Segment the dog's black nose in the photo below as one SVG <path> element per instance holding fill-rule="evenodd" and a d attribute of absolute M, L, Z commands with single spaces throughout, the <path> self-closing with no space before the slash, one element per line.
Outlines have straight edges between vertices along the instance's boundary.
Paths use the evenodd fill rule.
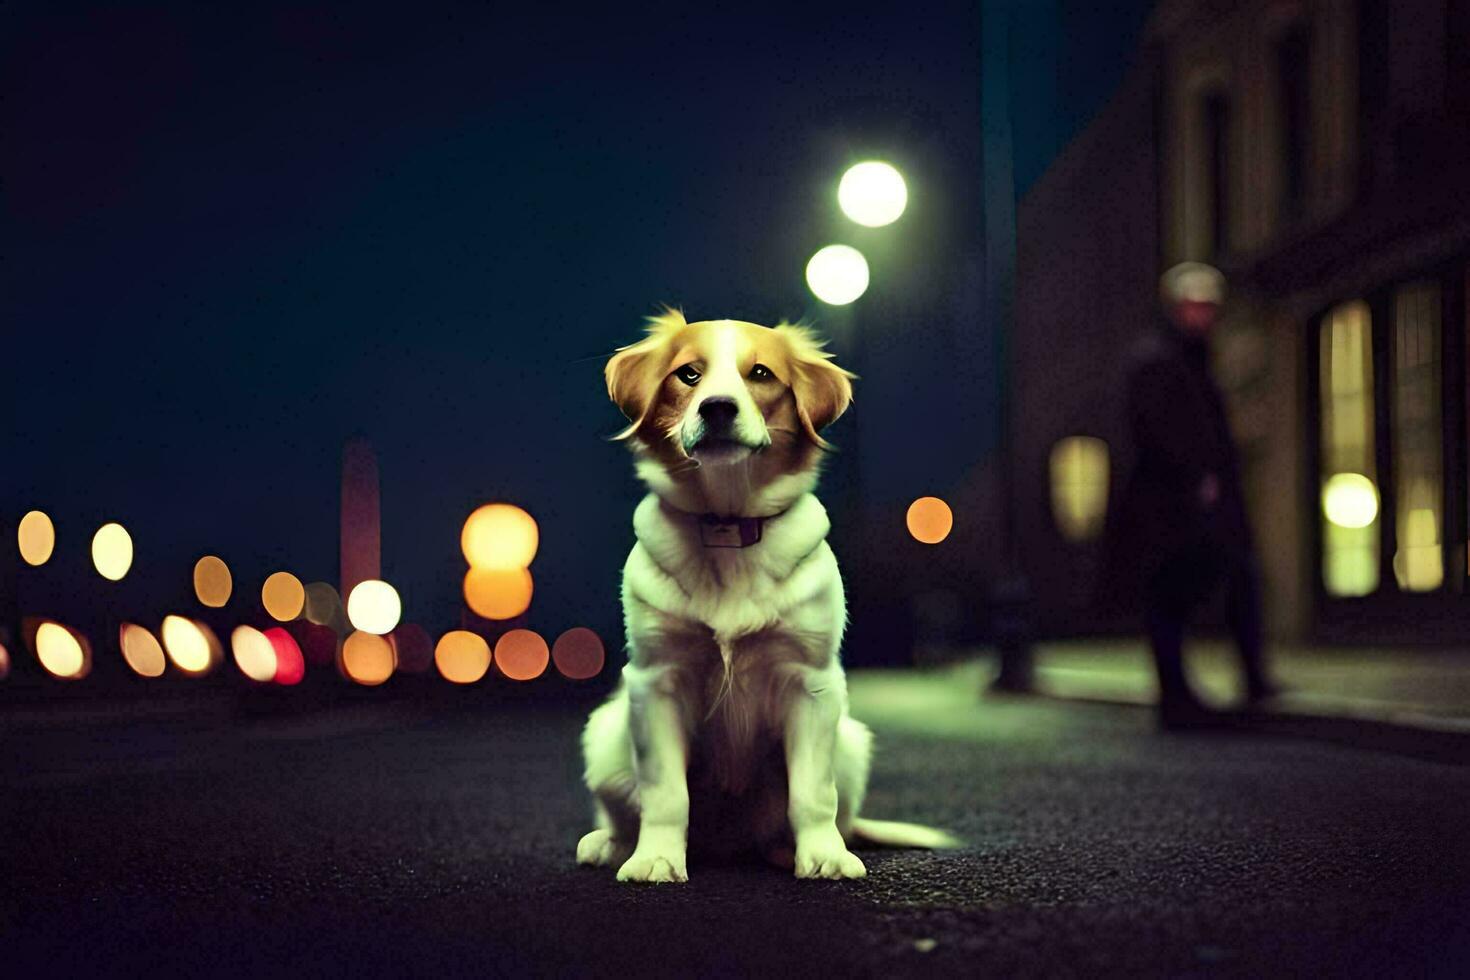
<path fill-rule="evenodd" d="M 698 411 L 700 416 L 710 428 L 719 429 L 728 428 L 733 422 L 739 409 L 733 398 L 724 396 L 712 396 L 704 400 L 700 405 Z"/>

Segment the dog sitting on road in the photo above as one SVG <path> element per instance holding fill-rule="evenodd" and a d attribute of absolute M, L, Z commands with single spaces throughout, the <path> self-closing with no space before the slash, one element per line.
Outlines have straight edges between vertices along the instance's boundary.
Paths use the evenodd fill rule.
<path fill-rule="evenodd" d="M 807 328 L 783 323 L 773 328 L 731 320 L 688 323 L 679 312 L 652 318 L 645 339 L 617 351 L 605 368 L 609 394 L 631 424 L 618 436 L 631 444 L 638 474 L 651 490 L 634 512 L 635 544 L 623 570 L 622 592 L 629 660 L 617 690 L 588 720 L 583 739 L 587 783 L 594 796 L 597 825 L 576 848 L 580 864 L 617 866 L 619 881 L 686 881 L 688 851 L 723 854 L 754 851 L 806 878 L 860 878 L 867 870 L 848 845 L 858 840 L 893 846 L 945 847 L 954 839 L 935 829 L 858 817 L 868 778 L 871 733 L 848 715 L 846 681 L 838 653 L 847 618 L 843 586 L 827 536 L 830 524 L 813 491 L 825 442 L 819 432 L 847 410 L 854 375 L 836 366 Z"/>

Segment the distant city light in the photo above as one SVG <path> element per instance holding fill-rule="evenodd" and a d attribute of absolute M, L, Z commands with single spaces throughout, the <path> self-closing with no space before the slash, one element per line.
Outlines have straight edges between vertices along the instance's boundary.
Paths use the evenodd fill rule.
<path fill-rule="evenodd" d="M 324 626 L 336 623 L 343 614 L 343 605 L 339 594 L 333 586 L 326 582 L 314 582 L 304 586 L 304 616 L 311 623 Z"/>
<path fill-rule="evenodd" d="M 1368 477 L 1357 473 L 1337 473 L 1325 482 L 1322 494 L 1322 504 L 1324 513 L 1328 520 L 1344 528 L 1361 528 L 1369 526 L 1376 519 L 1378 511 L 1378 497 L 1375 485 Z"/>
<path fill-rule="evenodd" d="M 261 683 L 267 683 L 274 679 L 277 668 L 277 658 L 274 645 L 264 633 L 247 625 L 240 625 L 231 633 L 230 642 L 232 653 L 237 666 L 248 679 Z"/>
<path fill-rule="evenodd" d="M 193 582 L 196 595 L 201 604 L 213 608 L 221 608 L 226 605 L 232 593 L 233 584 L 230 570 L 224 561 L 217 556 L 207 555 L 197 561 L 193 571 Z"/>
<path fill-rule="evenodd" d="M 525 613 L 531 602 L 534 590 L 533 578 L 529 569 L 490 570 L 471 568 L 464 577 L 463 590 L 467 606 L 477 614 L 488 619 L 497 620 L 512 619 Z"/>
<path fill-rule="evenodd" d="M 855 165 L 847 170 L 839 183 L 838 198 L 841 209 L 852 220 L 867 227 L 881 227 L 896 221 L 905 211 L 907 200 L 907 190 L 905 182 L 898 170 L 886 162 L 869 161 Z"/>
<path fill-rule="evenodd" d="M 346 676 L 358 684 L 369 686 L 381 685 L 392 676 L 395 666 L 395 659 L 392 647 L 386 638 L 377 634 L 358 631 L 349 635 L 343 645 L 341 665 Z"/>
<path fill-rule="evenodd" d="M 906 514 L 906 524 L 911 535 L 918 541 L 928 544 L 936 544 L 945 540 L 953 528 L 953 514 L 948 504 L 940 498 L 929 496 L 916 499 L 910 506 Z"/>
<path fill-rule="evenodd" d="M 561 634 L 552 646 L 551 655 L 557 669 L 563 676 L 573 680 L 585 680 L 595 677 L 602 671 L 605 660 L 604 646 L 596 631 L 586 627 L 574 627 Z"/>
<path fill-rule="evenodd" d="M 495 647 L 494 662 L 504 676 L 512 680 L 529 681 L 541 676 L 546 670 L 549 660 L 549 650 L 544 638 L 534 631 L 527 629 L 513 629 L 501 636 Z"/>
<path fill-rule="evenodd" d="M 495 503 L 478 507 L 464 523 L 461 538 L 462 552 L 472 568 L 490 570 L 513 570 L 527 568 L 534 559 L 539 543 L 539 531 L 535 520 L 524 510 L 511 504 Z"/>
<path fill-rule="evenodd" d="M 79 636 L 69 629 L 57 623 L 48 621 L 40 624 L 35 635 L 35 648 L 37 656 L 44 669 L 57 678 L 70 680 L 82 678 L 87 671 L 87 659 L 83 644 Z"/>
<path fill-rule="evenodd" d="M 809 261 L 806 270 L 806 280 L 811 291 L 820 300 L 830 305 L 839 306 L 850 304 L 864 294 L 869 284 L 869 269 L 866 259 L 857 249 L 844 245 L 829 245 L 817 251 Z"/>
<path fill-rule="evenodd" d="M 105 578 L 114 581 L 120 581 L 128 572 L 133 561 L 134 553 L 132 540 L 127 531 L 119 523 L 108 523 L 97 529 L 92 542 L 92 558 L 97 571 Z"/>
<path fill-rule="evenodd" d="M 400 597 L 392 586 L 380 580 L 367 580 L 358 584 L 348 597 L 347 606 L 348 619 L 356 630 L 366 633 L 381 635 L 391 632 L 401 619 L 402 608 Z"/>
<path fill-rule="evenodd" d="M 161 632 L 164 649 L 175 666 L 186 673 L 194 675 L 204 674 L 210 670 L 214 661 L 214 642 L 212 635 L 203 624 L 179 615 L 166 615 L 162 623 Z"/>
<path fill-rule="evenodd" d="M 292 686 L 298 684 L 304 678 L 305 664 L 302 652 L 296 641 L 287 630 L 281 627 L 274 627 L 264 631 L 264 637 L 271 645 L 274 653 L 275 667 L 272 679 L 275 683 L 284 686 Z"/>
<path fill-rule="evenodd" d="M 445 633 L 435 648 L 434 660 L 439 672 L 445 679 L 458 684 L 469 684 L 480 680 L 487 672 L 491 663 L 491 650 L 486 640 L 477 634 L 463 630 L 456 630 Z"/>
<path fill-rule="evenodd" d="M 119 630 L 119 643 L 125 662 L 138 675 L 147 678 L 161 677 L 166 668 L 165 654 L 157 638 L 146 628 L 133 623 L 123 623 Z"/>
<path fill-rule="evenodd" d="M 278 571 L 269 576 L 262 585 L 261 597 L 262 603 L 268 614 L 280 622 L 291 622 L 301 615 L 305 602 L 305 590 L 299 579 L 294 575 L 285 571 Z"/>
<path fill-rule="evenodd" d="M 29 565 L 38 566 L 45 564 L 53 554 L 55 542 L 55 532 L 53 523 L 48 515 L 38 510 L 32 510 L 24 515 L 19 523 L 17 531 L 19 550 L 23 560 Z"/>

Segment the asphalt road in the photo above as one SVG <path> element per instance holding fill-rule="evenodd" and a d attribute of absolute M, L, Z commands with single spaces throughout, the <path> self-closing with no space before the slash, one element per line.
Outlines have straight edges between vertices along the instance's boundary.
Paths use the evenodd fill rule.
<path fill-rule="evenodd" d="M 968 691 L 941 694 L 882 676 L 866 680 L 854 706 L 873 720 L 881 742 L 868 813 L 928 821 L 959 831 L 970 845 L 957 853 L 863 852 L 870 876 L 859 882 L 804 882 L 765 866 L 691 866 L 688 885 L 620 886 L 609 871 L 575 868 L 574 843 L 590 824 L 575 752 L 579 709 L 504 703 L 453 711 L 369 703 L 304 717 L 245 717 L 222 705 L 130 719 L 75 711 L 54 720 L 35 710 L 0 720 L 0 951 L 7 976 L 181 975 L 872 976 L 913 975 L 1465 975 L 1470 966 L 1470 769 L 1323 744 L 1244 735 L 1158 736 L 1143 710 L 1037 701 L 970 704 Z"/>

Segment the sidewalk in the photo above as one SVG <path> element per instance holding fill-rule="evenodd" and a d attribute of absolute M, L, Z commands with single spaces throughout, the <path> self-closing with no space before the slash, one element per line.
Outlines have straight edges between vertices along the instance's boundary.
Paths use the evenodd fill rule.
<path fill-rule="evenodd" d="M 1322 738 L 1470 765 L 1470 643 L 1466 650 L 1271 646 L 1267 652 L 1273 676 L 1286 692 L 1267 706 L 1232 715 L 1236 725 L 1279 733 Z M 1084 640 L 1038 644 L 1035 648 L 1036 694 L 1046 697 L 1153 708 L 1157 693 L 1152 661 L 1143 639 Z M 1201 699 L 1218 708 L 1229 711 L 1241 697 L 1239 671 L 1232 647 L 1225 641 L 1199 640 L 1186 646 L 1187 671 Z M 993 671 L 994 651 L 984 650 L 982 658 Z"/>

